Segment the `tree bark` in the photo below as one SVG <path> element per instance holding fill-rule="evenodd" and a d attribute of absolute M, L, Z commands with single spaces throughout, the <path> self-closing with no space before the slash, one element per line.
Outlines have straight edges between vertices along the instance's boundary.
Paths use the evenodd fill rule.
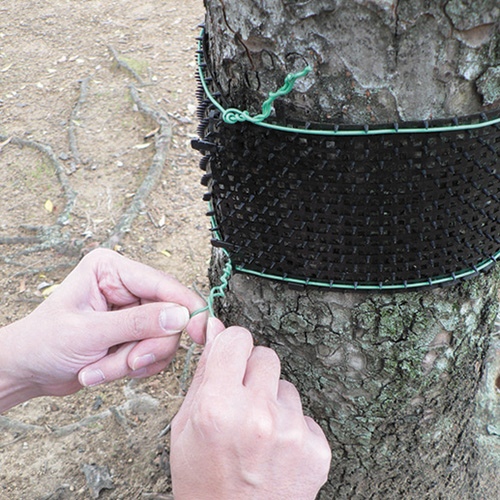
<path fill-rule="evenodd" d="M 236 273 L 231 279 L 225 297 L 217 302 L 217 311 L 224 323 L 248 326 L 260 343 L 273 347 L 282 359 L 283 375 L 300 389 L 306 411 L 322 424 L 333 449 L 332 475 L 318 498 L 335 500 L 380 499 L 500 499 L 500 343 L 494 330 L 500 272 L 496 269 L 457 285 L 418 292 L 388 293 L 327 292 L 309 287 L 297 292 L 280 283 Z M 452 117 L 478 112 L 500 103 L 500 9 L 496 0 L 451 0 L 443 2 L 423 0 L 206 0 L 210 61 L 225 104 L 257 113 L 268 92 L 276 90 L 288 73 L 302 70 L 309 63 L 314 71 L 295 85 L 294 92 L 274 103 L 277 118 L 339 123 L 374 123 Z M 210 271 L 212 285 L 218 285 L 225 256 L 215 248 Z"/>

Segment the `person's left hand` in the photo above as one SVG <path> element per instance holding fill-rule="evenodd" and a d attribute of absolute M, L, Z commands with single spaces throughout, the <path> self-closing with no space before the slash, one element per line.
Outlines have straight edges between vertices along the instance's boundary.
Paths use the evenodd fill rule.
<path fill-rule="evenodd" d="M 204 301 L 170 276 L 108 250 L 95 250 L 86 256 L 46 301 L 25 318 L 0 330 L 1 349 L 0 358 L 0 378 L 16 377 L 14 386 L 23 386 L 23 400 L 40 395 L 64 395 L 76 392 L 83 386 L 90 386 L 126 376 L 141 377 L 153 375 L 164 369 L 172 359 L 178 347 L 181 333 L 185 328 L 194 341 L 202 343 L 204 339 L 207 313 L 199 314 L 190 319 L 190 314 L 204 306 Z M 2 402 L 0 393 L 0 411 L 21 401 L 13 399 L 10 405 Z"/>

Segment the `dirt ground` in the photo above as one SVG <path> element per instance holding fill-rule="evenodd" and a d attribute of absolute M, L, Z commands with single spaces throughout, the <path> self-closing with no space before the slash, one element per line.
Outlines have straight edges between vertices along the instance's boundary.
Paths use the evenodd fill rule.
<path fill-rule="evenodd" d="M 209 226 L 198 167 L 199 154 L 189 148 L 196 129 L 194 41 L 204 14 L 202 0 L 119 0 L 3 0 L 0 4 L 0 302 L 0 324 L 6 324 L 29 313 L 42 300 L 52 284 L 59 284 L 84 253 L 106 242 L 121 253 L 176 275 L 185 284 L 206 293 L 209 251 Z M 110 474 L 99 499 L 169 499 L 168 434 L 165 429 L 179 407 L 200 351 L 186 338 L 173 365 L 161 375 L 142 381 L 123 380 L 64 398 L 43 398 L 23 404 L 0 417 L 0 500 L 79 500 L 95 498 L 84 473 L 94 466 Z M 171 131 L 166 164 L 149 198 L 136 198 L 140 211 L 128 230 L 122 219 L 143 181 L 151 184 L 150 167 L 156 165 L 158 152 L 153 135 L 159 123 L 141 112 L 141 106 L 131 96 L 129 85 L 135 85 L 139 100 L 169 120 Z M 126 229 L 123 238 L 109 240 L 115 229 Z"/>

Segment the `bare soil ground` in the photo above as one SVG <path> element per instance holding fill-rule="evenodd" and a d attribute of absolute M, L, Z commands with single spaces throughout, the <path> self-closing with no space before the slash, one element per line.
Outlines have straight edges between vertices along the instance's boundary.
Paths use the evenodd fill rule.
<path fill-rule="evenodd" d="M 42 299 L 49 285 L 60 283 L 85 252 L 104 243 L 126 255 L 176 275 L 184 284 L 207 291 L 206 271 L 209 255 L 209 236 L 198 166 L 199 155 L 189 147 L 196 130 L 194 42 L 204 15 L 202 0 L 120 0 L 42 0 L 38 1 L 2 0 L 0 8 L 0 325 L 28 314 Z M 41 398 L 17 407 L 0 417 L 0 500 L 79 500 L 96 498 L 83 472 L 89 465 L 108 470 L 112 481 L 99 494 L 99 499 L 169 499 L 168 433 L 163 431 L 179 407 L 200 351 L 186 338 L 172 367 L 159 376 L 140 381 L 124 380 L 64 398 Z M 162 117 L 164 146 L 155 143 L 154 134 L 160 123 L 142 111 L 143 104 Z M 125 217 L 133 202 L 137 216 L 130 225 Z M 163 171 L 156 168 L 163 154 L 167 159 Z M 153 189 L 149 196 L 141 197 L 141 186 Z M 131 93 L 130 84 L 137 89 L 136 97 Z"/>

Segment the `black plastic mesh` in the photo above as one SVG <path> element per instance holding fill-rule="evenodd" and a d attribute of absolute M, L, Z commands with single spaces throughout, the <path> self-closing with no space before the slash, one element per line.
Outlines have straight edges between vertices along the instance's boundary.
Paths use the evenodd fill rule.
<path fill-rule="evenodd" d="M 500 128 L 498 124 L 472 130 L 439 132 L 349 136 L 331 136 L 277 131 L 249 123 L 225 124 L 217 107 L 209 102 L 200 87 L 199 128 L 200 141 L 193 141 L 193 146 L 205 153 L 199 165 L 206 173 L 201 181 L 211 189 L 204 198 L 211 201 L 218 237 L 212 240 L 213 244 L 225 248 L 236 268 L 279 277 L 348 285 L 376 284 L 381 287 L 391 284 L 430 283 L 439 277 L 450 276 L 494 261 L 499 250 L 500 190 L 499 158 L 500 150 Z M 499 112 L 468 118 L 470 123 L 499 116 Z"/>

